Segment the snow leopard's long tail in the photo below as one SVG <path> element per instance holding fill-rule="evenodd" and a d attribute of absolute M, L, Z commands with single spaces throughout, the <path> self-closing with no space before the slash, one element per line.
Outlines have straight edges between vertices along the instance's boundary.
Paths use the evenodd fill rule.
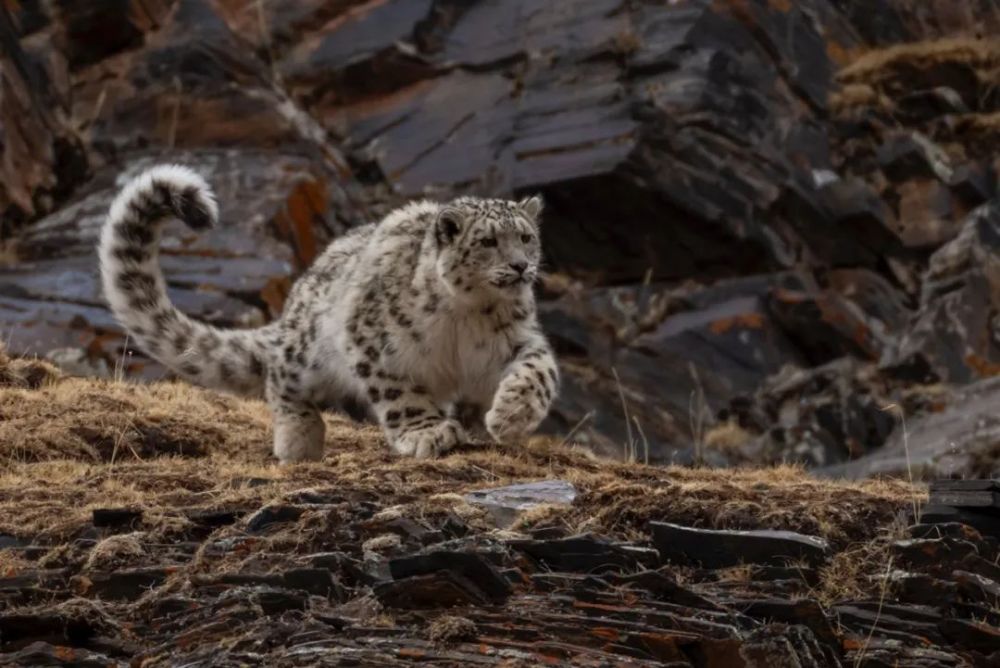
<path fill-rule="evenodd" d="M 209 228 L 216 223 L 218 210 L 212 191 L 198 174 L 182 166 L 163 165 L 150 168 L 129 182 L 116 197 L 103 227 L 99 244 L 100 269 L 105 296 L 115 316 L 142 350 L 186 379 L 205 386 L 257 395 L 263 392 L 267 356 L 264 340 L 268 328 L 252 330 L 222 329 L 191 319 L 176 308 L 167 296 L 166 283 L 158 262 L 162 224 L 171 217 L 179 218 L 194 230 Z"/>

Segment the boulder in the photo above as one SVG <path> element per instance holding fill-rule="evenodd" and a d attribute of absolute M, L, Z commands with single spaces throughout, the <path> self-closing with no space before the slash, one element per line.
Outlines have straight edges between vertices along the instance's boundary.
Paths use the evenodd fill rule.
<path fill-rule="evenodd" d="M 817 474 L 838 478 L 858 479 L 878 475 L 887 475 L 928 479 L 958 477 L 995 477 L 1000 470 L 996 460 L 998 455 L 995 446 L 1000 428 L 995 408 L 1000 390 L 1000 379 L 992 378 L 972 384 L 959 391 L 950 404 L 943 410 L 916 418 L 908 418 L 905 430 L 902 423 L 894 429 L 884 446 L 852 461 L 816 469 Z"/>
<path fill-rule="evenodd" d="M 127 530 L 132 529 L 141 524 L 143 513 L 141 509 L 129 508 L 95 508 L 92 512 L 93 519 L 92 522 L 95 527 Z"/>
<path fill-rule="evenodd" d="M 957 237 L 938 249 L 930 258 L 928 268 L 924 276 L 918 309 L 894 350 L 887 352 L 884 362 L 885 366 L 902 368 L 927 367 L 934 378 L 953 383 L 966 383 L 995 375 L 1000 371 L 1000 345 L 994 336 L 995 326 L 992 316 L 1000 306 L 1000 200 L 993 200 L 972 212 L 965 220 Z"/>
<path fill-rule="evenodd" d="M 653 541 L 663 561 L 697 564 L 710 568 L 719 568 L 747 563 L 781 565 L 792 562 L 804 561 L 814 565 L 823 563 L 829 556 L 829 547 L 825 540 L 815 537 L 787 531 L 761 530 L 746 531 L 705 529 L 689 527 L 663 522 L 650 522 Z"/>
<path fill-rule="evenodd" d="M 857 224 L 872 232 L 885 224 L 884 208 L 872 192 L 869 211 L 859 210 L 857 197 L 815 187 L 811 173 L 831 166 L 823 131 L 810 112 L 822 110 L 833 73 L 828 48 L 850 48 L 857 44 L 847 23 L 821 1 L 777 11 L 760 2 L 741 4 L 698 2 L 683 7 L 644 5 L 616 13 L 617 3 L 577 0 L 573 5 L 526 2 L 473 4 L 453 13 L 404 14 L 389 4 L 373 6 L 352 19 L 358 29 L 376 13 L 392 15 L 393 27 L 371 46 L 361 39 L 357 53 L 332 49 L 348 28 L 346 23 L 331 24 L 309 43 L 311 68 L 326 61 L 324 85 L 337 91 L 348 70 L 381 67 L 380 75 L 403 78 L 390 95 L 373 90 L 356 102 L 329 92 L 309 108 L 325 125 L 346 129 L 349 146 L 369 161 L 402 196 L 413 196 L 430 190 L 543 190 L 551 204 L 544 239 L 554 266 L 612 281 L 639 280 L 650 270 L 656 278 L 730 275 L 788 266 L 795 241 L 804 244 L 819 261 L 873 264 L 876 256 L 857 241 Z M 791 30 L 801 37 L 791 44 L 780 36 Z M 517 23 L 518 29 L 507 34 L 495 27 Z M 812 216 L 809 226 L 800 224 L 803 213 Z M 808 16 L 819 18 L 822 33 Z M 516 79 L 507 73 L 517 63 Z"/>
<path fill-rule="evenodd" d="M 426 553 L 397 558 L 390 561 L 389 569 L 395 581 L 405 582 L 416 577 L 445 572 L 453 575 L 456 582 L 463 579 L 473 582 L 486 599 L 496 603 L 501 603 L 511 594 L 510 586 L 488 559 L 481 555 L 473 553 L 438 550 Z"/>
<path fill-rule="evenodd" d="M 572 504 L 578 492 L 570 482 L 559 480 L 544 481 L 518 484 L 469 492 L 465 497 L 470 503 L 483 506 L 489 511 L 494 520 L 500 528 L 506 528 L 527 511 L 543 506 L 567 506 Z"/>

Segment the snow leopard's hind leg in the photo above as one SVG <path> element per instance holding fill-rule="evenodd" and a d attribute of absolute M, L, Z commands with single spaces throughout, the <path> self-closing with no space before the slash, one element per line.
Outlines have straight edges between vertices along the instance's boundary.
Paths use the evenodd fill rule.
<path fill-rule="evenodd" d="M 273 373 L 267 381 L 266 392 L 266 399 L 272 414 L 274 435 L 273 450 L 275 457 L 283 464 L 308 461 L 318 461 L 322 459 L 324 451 L 325 427 L 320 411 L 315 405 L 299 392 L 294 383 L 289 383 L 287 377 L 282 378 Z"/>
<path fill-rule="evenodd" d="M 273 351 L 271 364 L 268 369 L 265 390 L 265 397 L 272 414 L 274 435 L 273 446 L 274 455 L 282 464 L 321 460 L 324 453 L 325 427 L 320 408 L 310 387 L 316 387 L 316 379 L 308 361 L 317 337 L 315 318 L 309 317 L 304 306 L 300 303 L 289 307 L 287 317 L 283 319 L 268 343 Z"/>

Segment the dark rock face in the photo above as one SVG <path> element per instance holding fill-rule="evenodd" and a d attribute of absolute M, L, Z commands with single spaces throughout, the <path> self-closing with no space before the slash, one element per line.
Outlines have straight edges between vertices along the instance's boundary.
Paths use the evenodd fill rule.
<path fill-rule="evenodd" d="M 886 441 L 894 423 L 880 409 L 913 396 L 913 388 L 937 382 L 964 384 L 997 374 L 1000 356 L 995 339 L 997 163 L 995 44 L 970 35 L 993 35 L 1000 26 L 988 0 L 912 3 L 893 0 L 622 2 L 615 0 L 438 2 L 102 0 L 85 4 L 20 2 L 0 10 L 4 94 L 0 106 L 0 207 L 6 260 L 0 266 L 0 320 L 16 353 L 48 354 L 81 370 L 118 369 L 136 377 L 159 378 L 165 371 L 131 350 L 103 306 L 96 278 L 94 238 L 116 185 L 152 161 L 179 160 L 203 172 L 221 196 L 223 226 L 203 237 L 172 226 L 166 234 L 164 264 L 171 295 L 186 313 L 226 326 L 256 325 L 279 314 L 290 282 L 328 240 L 412 197 L 541 192 L 547 201 L 543 238 L 553 275 L 542 287 L 542 319 L 562 358 L 566 387 L 545 429 L 586 444 L 601 453 L 654 462 L 798 461 L 825 467 L 866 455 Z M 797 387 L 806 394 L 792 416 L 786 380 L 793 376 L 811 379 Z M 736 427 L 746 433 L 721 447 L 718 429 Z M 963 40 L 904 45 L 959 34 Z"/>
<path fill-rule="evenodd" d="M 79 583 L 79 588 L 88 595 L 99 599 L 113 601 L 133 601 L 139 598 L 145 592 L 162 584 L 170 573 L 170 569 L 158 568 L 142 568 L 144 569 L 124 570 L 108 573 L 92 573 L 81 579 Z"/>
<path fill-rule="evenodd" d="M 331 116 L 345 123 L 351 144 L 363 151 L 403 195 L 417 195 L 428 185 L 455 188 L 476 181 L 501 190 L 543 188 L 552 205 L 546 244 L 554 264 L 576 272 L 598 273 L 611 281 L 640 281 L 649 270 L 662 279 L 773 269 L 791 262 L 790 246 L 769 232 L 769 226 L 794 224 L 777 207 L 786 186 L 800 181 L 801 198 L 815 198 L 809 170 L 830 167 L 821 149 L 802 166 L 792 164 L 792 153 L 822 134 L 811 119 L 791 129 L 788 153 L 775 131 L 803 103 L 823 108 L 833 72 L 822 41 L 803 9 L 775 13 L 760 3 L 745 9 L 703 2 L 674 7 L 644 4 L 632 12 L 619 12 L 619 2 L 579 2 L 570 5 L 542 2 L 478 3 L 455 16 L 429 17 L 427 29 L 444 33 L 421 54 L 433 64 L 462 67 L 410 86 L 374 108 L 366 101 L 352 106 L 318 104 L 314 111 L 323 123 Z M 800 35 L 789 53 L 783 53 L 783 29 Z M 780 70 L 785 58 L 798 64 L 795 75 Z M 384 48 L 393 48 L 391 31 L 384 36 Z M 514 60 L 517 81 L 505 76 Z M 843 235 L 833 227 L 815 236 Z M 836 242 L 828 239 L 819 254 L 826 254 Z M 846 36 L 844 23 L 830 27 Z M 519 26 L 506 34 L 496 26 Z M 858 246 L 842 236 L 843 246 Z"/>
<path fill-rule="evenodd" d="M 51 210 L 85 179 L 88 163 L 84 148 L 66 117 L 69 94 L 64 63 L 58 54 L 35 52 L 20 41 L 21 31 L 29 31 L 45 20 L 38 6 L 27 3 L 22 11 L 11 13 L 6 7 L 0 14 L 0 62 L 3 74 L 0 80 L 0 215 L 3 222 L 1 233 L 6 238 L 21 225 Z"/>
<path fill-rule="evenodd" d="M 222 225 L 205 235 L 192 236 L 178 223 L 172 225 L 163 246 L 162 264 L 171 298 L 187 313 L 227 326 L 258 325 L 279 312 L 294 268 L 306 265 L 339 223 L 332 209 L 337 197 L 325 171 L 305 157 L 283 153 L 242 149 L 238 151 L 213 150 L 174 154 L 174 158 L 199 169 L 214 185 L 220 197 Z M 100 227 L 114 194 L 125 178 L 159 159 L 153 155 L 132 158 L 122 175 L 117 167 L 105 169 L 88 187 L 91 193 L 29 227 L 20 238 L 18 265 L 0 272 L 0 318 L 13 325 L 10 348 L 39 356 L 64 347 L 85 347 L 90 356 L 115 369 L 125 364 L 127 372 L 153 379 L 163 375 L 163 369 L 141 357 L 126 354 L 122 335 L 113 318 L 104 309 L 94 250 Z"/>

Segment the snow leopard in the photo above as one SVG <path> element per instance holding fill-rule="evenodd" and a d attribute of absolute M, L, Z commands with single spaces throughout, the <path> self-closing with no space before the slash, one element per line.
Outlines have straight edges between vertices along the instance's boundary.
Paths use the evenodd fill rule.
<path fill-rule="evenodd" d="M 399 207 L 377 222 L 360 225 L 334 240 L 292 285 L 281 316 L 256 329 L 220 328 L 184 315 L 170 300 L 157 258 L 163 223 L 175 217 L 196 231 L 218 224 L 218 206 L 211 188 L 199 173 L 180 165 L 157 165 L 134 177 L 117 193 L 102 228 L 98 248 L 102 284 L 107 304 L 138 347 L 185 380 L 204 386 L 264 398 L 272 413 L 274 454 L 281 464 L 322 459 L 326 431 L 321 411 L 347 405 L 362 406 L 366 415 L 379 423 L 393 451 L 404 456 L 432 458 L 468 441 L 472 432 L 502 443 L 515 443 L 534 432 L 546 416 L 559 390 L 560 376 L 554 353 L 538 322 L 533 286 L 539 276 L 542 199 L 537 195 L 518 200 L 464 196 L 444 202 L 420 200 Z"/>

